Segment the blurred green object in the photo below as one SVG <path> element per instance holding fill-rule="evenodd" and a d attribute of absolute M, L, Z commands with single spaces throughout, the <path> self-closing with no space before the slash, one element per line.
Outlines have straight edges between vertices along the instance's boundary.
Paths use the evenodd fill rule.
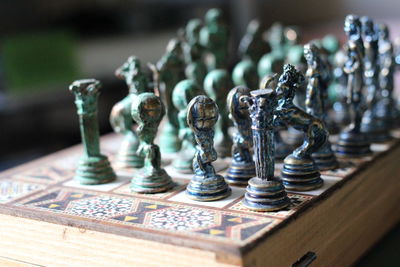
<path fill-rule="evenodd" d="M 40 91 L 61 89 L 62 84 L 69 84 L 70 81 L 78 78 L 79 74 L 78 68 L 76 42 L 72 33 L 67 31 L 59 31 L 55 32 L 41 33 L 22 35 L 14 37 L 5 38 L 2 45 L 3 65 L 5 75 L 6 92 L 10 95 L 23 95 L 32 94 Z"/>

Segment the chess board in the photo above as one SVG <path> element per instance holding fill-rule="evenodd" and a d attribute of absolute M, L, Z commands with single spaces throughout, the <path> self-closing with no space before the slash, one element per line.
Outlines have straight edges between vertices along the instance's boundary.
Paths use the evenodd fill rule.
<path fill-rule="evenodd" d="M 247 265 L 246 255 L 279 234 L 287 225 L 295 223 L 302 216 L 331 197 L 359 174 L 374 165 L 377 160 L 398 150 L 398 138 L 390 143 L 372 145 L 373 155 L 363 159 L 341 161 L 339 170 L 322 172 L 324 186 L 316 190 L 305 192 L 288 192 L 292 205 L 285 210 L 274 212 L 254 212 L 245 208 L 241 203 L 245 191 L 244 187 L 232 187 L 232 195 L 226 199 L 210 202 L 198 202 L 188 199 L 185 195 L 185 188 L 191 176 L 171 173 L 176 186 L 168 192 L 156 194 L 134 194 L 129 191 L 130 180 L 135 174 L 135 170 L 114 168 L 119 178 L 115 181 L 109 184 L 85 186 L 73 181 L 74 171 L 81 152 L 81 146 L 74 147 L 7 171 L 0 174 L 0 208 L 1 220 L 21 219 L 25 222 L 42 222 L 47 225 L 56 225 L 75 228 L 81 230 L 108 234 L 126 239 L 148 241 L 152 244 L 162 244 L 197 251 L 212 253 L 214 266 Z M 121 140 L 118 135 L 109 135 L 102 138 L 102 152 L 108 155 L 111 163 Z M 223 174 L 229 163 L 229 158 L 216 162 L 217 169 Z M 46 265 L 49 260 L 31 259 L 27 256 L 23 260 L 29 262 Z M 0 251 L 0 257 L 10 257 L 6 248 Z M 2 232 L 0 240 L 13 237 L 6 234 L 7 230 Z M 283 164 L 277 161 L 276 170 L 278 175 Z M 283 257 L 286 251 L 282 251 L 274 257 Z M 169 265 L 180 266 L 177 261 Z M 170 170 L 167 160 L 165 169 Z M 7 245 L 0 241 L 1 248 Z M 254 262 L 248 266 L 259 266 Z M 180 259 L 186 259 L 183 254 Z M 20 254 L 13 257 L 22 257 Z"/>

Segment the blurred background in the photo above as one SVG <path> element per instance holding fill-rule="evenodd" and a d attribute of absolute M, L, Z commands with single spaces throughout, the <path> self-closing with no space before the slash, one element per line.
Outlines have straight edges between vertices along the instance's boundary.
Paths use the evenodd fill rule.
<path fill-rule="evenodd" d="M 392 38 L 400 35 L 399 20 L 400 0 L 338 0 L 334 1 L 312 0 L 295 1 L 291 0 L 272 1 L 250 0 L 190 0 L 8 0 L 1 0 L 0 5 L 0 170 L 8 168 L 80 142 L 78 122 L 73 96 L 68 90 L 68 86 L 73 80 L 83 78 L 95 78 L 102 81 L 103 87 L 99 105 L 100 128 L 102 134 L 112 131 L 107 119 L 112 105 L 128 94 L 125 83 L 114 76 L 115 69 L 121 65 L 129 55 L 137 55 L 141 60 L 143 65 L 147 62 L 156 62 L 161 56 L 169 39 L 176 36 L 178 28 L 184 26 L 190 18 L 203 18 L 207 8 L 218 7 L 224 11 L 226 22 L 231 26 L 233 55 L 240 39 L 243 35 L 249 21 L 254 18 L 260 19 L 266 29 L 278 20 L 285 25 L 298 25 L 303 34 L 303 42 L 332 33 L 343 39 L 343 19 L 346 14 L 351 13 L 370 16 L 378 21 L 389 23 Z M 367 258 L 360 262 L 359 266 L 394 266 L 375 262 L 373 258 Z M 391 255 L 387 254 L 390 249 L 385 248 L 377 251 L 386 251 L 383 257 L 390 262 L 400 258 L 396 253 L 396 245 Z M 400 231 L 398 226 L 396 231 L 391 236 L 398 237 L 389 242 L 395 243 L 399 241 Z"/>

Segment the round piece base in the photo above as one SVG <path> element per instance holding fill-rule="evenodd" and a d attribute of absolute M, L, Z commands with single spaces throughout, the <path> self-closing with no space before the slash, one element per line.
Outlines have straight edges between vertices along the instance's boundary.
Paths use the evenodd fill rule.
<path fill-rule="evenodd" d="M 369 142 L 363 133 L 356 133 L 349 131 L 351 132 L 342 132 L 339 137 L 339 140 L 336 145 L 335 153 L 337 157 L 344 158 L 359 158 L 371 155 L 372 153 L 370 149 L 370 144 Z"/>
<path fill-rule="evenodd" d="M 254 162 L 251 162 L 243 163 L 232 160 L 232 162 L 230 166 L 227 171 L 226 177 L 226 180 L 229 184 L 243 186 L 247 185 L 249 179 L 255 176 L 255 167 Z"/>
<path fill-rule="evenodd" d="M 74 179 L 78 181 L 80 184 L 87 185 L 95 185 L 107 183 L 116 180 L 116 175 L 111 166 L 106 156 L 101 155 L 96 157 L 82 157 L 79 163 Z"/>
<path fill-rule="evenodd" d="M 243 205 L 247 207 L 248 209 L 256 211 L 273 211 L 280 210 L 289 206 L 290 204 L 290 200 L 287 196 L 285 189 L 282 184 L 278 179 L 274 178 L 271 180 L 265 180 L 255 177 L 249 180 L 249 181 L 243 201 Z"/>
<path fill-rule="evenodd" d="M 200 201 L 212 201 L 225 198 L 231 195 L 231 189 L 224 179 L 221 175 L 216 174 L 215 176 L 209 177 L 194 176 L 189 183 L 186 189 L 186 193 L 187 197 L 193 200 Z"/>
<path fill-rule="evenodd" d="M 160 170 L 159 172 L 148 174 L 144 171 L 138 173 L 131 181 L 130 188 L 132 192 L 146 194 L 151 194 L 165 192 L 173 188 L 174 184 L 171 178 L 164 170 Z"/>

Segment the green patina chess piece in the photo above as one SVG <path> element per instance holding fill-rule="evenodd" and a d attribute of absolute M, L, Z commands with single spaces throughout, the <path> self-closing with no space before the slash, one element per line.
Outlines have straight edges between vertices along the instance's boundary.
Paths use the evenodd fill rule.
<path fill-rule="evenodd" d="M 379 87 L 379 69 L 378 58 L 379 52 L 378 48 L 379 30 L 372 20 L 367 17 L 361 17 L 362 27 L 362 32 L 364 48 L 364 53 L 363 64 L 364 70 L 364 86 L 367 90 L 367 94 L 366 98 L 367 108 L 362 119 L 361 127 L 361 131 L 367 135 L 370 142 L 384 142 L 389 141 L 391 137 L 385 126 L 385 121 L 377 115 L 377 105 L 382 90 Z"/>
<path fill-rule="evenodd" d="M 361 24 L 359 18 L 354 15 L 348 15 L 345 20 L 345 24 L 344 29 L 349 39 L 346 45 L 346 49 L 347 59 L 343 69 L 347 76 L 347 91 L 346 96 L 349 107 L 350 119 L 351 123 L 340 133 L 338 142 L 336 146 L 336 155 L 340 157 L 347 157 L 351 158 L 356 157 L 362 157 L 370 154 L 370 144 L 366 136 L 361 131 L 361 121 L 363 116 L 364 110 L 362 106 L 363 100 L 363 96 L 362 92 L 364 83 L 363 82 L 363 50 L 364 52 L 363 42 L 361 36 Z"/>
<path fill-rule="evenodd" d="M 377 115 L 384 123 L 386 132 L 396 127 L 397 127 L 396 121 L 398 121 L 399 116 L 398 111 L 395 105 L 395 101 L 393 97 L 394 83 L 395 60 L 393 44 L 390 40 L 388 27 L 384 24 L 379 24 L 379 48 L 378 63 L 380 68 L 379 77 L 379 85 L 381 89 L 381 98 L 377 105 Z"/>
<path fill-rule="evenodd" d="M 220 115 L 220 119 L 217 123 L 215 134 L 215 148 L 217 152 L 219 157 L 229 157 L 231 153 L 232 141 L 228 131 L 230 123 L 229 116 L 226 104 L 226 98 L 231 87 L 232 82 L 229 75 L 227 71 L 222 69 L 217 69 L 208 73 L 204 81 L 204 90 L 209 97 L 214 100 L 219 108 Z"/>
<path fill-rule="evenodd" d="M 116 157 L 116 166 L 124 168 L 139 168 L 143 166 L 143 157 L 137 154 L 139 143 L 138 137 L 133 129 L 133 122 L 130 110 L 131 108 L 132 98 L 141 93 L 148 91 L 147 84 L 148 86 L 148 81 L 141 69 L 141 65 L 139 59 L 131 55 L 123 65 L 116 70 L 115 74 L 119 79 L 124 79 L 129 89 L 129 94 L 122 100 L 113 106 L 110 116 L 110 123 L 114 131 L 114 132 L 122 134 L 124 136 Z"/>
<path fill-rule="evenodd" d="M 168 44 L 165 53 L 161 59 L 157 62 L 156 67 L 152 72 L 157 72 L 156 75 L 158 79 L 157 83 L 159 84 L 160 92 L 164 103 L 165 103 L 167 111 L 167 120 L 162 129 L 160 136 L 160 148 L 163 153 L 174 153 L 180 150 L 181 143 L 178 136 L 179 132 L 179 125 L 177 115 L 178 111 L 172 103 L 172 96 L 173 90 L 177 83 L 184 79 L 185 79 L 184 68 L 185 66 L 183 58 L 183 54 L 181 46 L 181 42 L 177 39 L 172 39 Z"/>
<path fill-rule="evenodd" d="M 314 161 L 310 155 L 319 150 L 326 141 L 328 137 L 328 133 L 322 121 L 315 117 L 305 112 L 293 103 L 296 90 L 304 80 L 304 76 L 288 63 L 284 68 L 283 74 L 280 76 L 276 90 L 277 94 L 278 102 L 275 112 L 277 118 L 275 122 L 278 125 L 284 124 L 287 126 L 291 126 L 298 130 L 303 132 L 305 138 L 303 144 L 292 152 L 293 153 L 285 158 L 282 173 L 282 177 L 283 183 L 286 189 L 298 191 L 305 191 L 314 189 L 322 186 L 323 181 L 320 177 L 320 173 Z"/>
<path fill-rule="evenodd" d="M 239 54 L 240 58 L 245 59 L 249 59 L 255 64 L 257 64 L 262 56 L 267 53 L 269 53 L 271 49 L 268 43 L 264 41 L 262 28 L 258 20 L 254 19 L 249 23 L 245 34 L 241 40 L 239 46 Z"/>
<path fill-rule="evenodd" d="M 132 192 L 143 193 L 155 193 L 167 191 L 173 187 L 173 183 L 171 178 L 161 166 L 161 155 L 158 145 L 153 144 L 156 136 L 158 127 L 165 113 L 164 106 L 160 98 L 153 93 L 146 92 L 138 95 L 132 99 L 131 113 L 133 118 L 138 124 L 137 132 L 140 142 L 138 153 L 144 157 L 144 166 L 135 173 L 130 186 Z"/>
<path fill-rule="evenodd" d="M 324 80 L 321 71 L 323 62 L 321 60 L 319 54 L 319 50 L 316 45 L 311 43 L 304 46 L 304 54 L 308 64 L 306 75 L 308 82 L 305 105 L 307 113 L 308 113 L 324 122 L 326 121 L 326 102 L 328 97 L 327 94 L 328 84 Z M 320 170 L 330 170 L 338 167 L 338 162 L 331 148 L 332 147 L 328 139 L 324 145 L 311 155 Z"/>
<path fill-rule="evenodd" d="M 206 96 L 202 95 L 196 97 L 190 101 L 187 111 L 187 123 L 193 132 L 197 144 L 195 156 L 193 160 L 193 167 L 195 175 L 193 176 L 186 189 L 187 196 L 191 199 L 199 201 L 213 201 L 227 197 L 231 194 L 231 190 L 227 183 L 225 182 L 224 177 L 216 173 L 212 164 L 217 158 L 217 154 L 213 146 L 213 139 L 214 132 L 213 128 L 218 119 L 218 107 L 212 99 Z"/>
<path fill-rule="evenodd" d="M 207 67 L 203 61 L 204 47 L 200 43 L 200 31 L 202 27 L 202 22 L 198 19 L 191 19 L 187 24 L 185 34 L 186 38 L 186 42 L 183 43 L 183 48 L 186 64 L 185 72 L 186 78 L 195 81 L 198 85 L 202 86 L 205 77 L 207 73 Z"/>
<path fill-rule="evenodd" d="M 285 127 L 274 127 L 273 132 L 274 130 L 274 155 L 276 160 L 283 160 L 286 156 L 290 154 L 292 150 L 292 146 L 289 145 L 285 142 L 283 140 L 280 134 L 280 131 L 285 129 Z M 277 74 L 270 74 L 272 75 L 267 75 L 260 83 L 259 89 L 270 89 L 274 90 L 276 88 L 277 82 Z"/>
<path fill-rule="evenodd" d="M 230 91 L 227 98 L 227 102 L 229 113 L 229 118 L 233 121 L 236 131 L 233 138 L 232 154 L 232 160 L 227 172 L 226 179 L 229 184 L 242 185 L 247 185 L 249 179 L 255 176 L 255 167 L 251 151 L 253 144 L 251 128 L 251 120 L 249 116 L 248 105 L 242 100 L 245 98 L 250 96 L 250 89 L 243 86 L 237 86 Z"/>
<path fill-rule="evenodd" d="M 200 33 L 200 42 L 206 49 L 210 56 L 207 59 L 207 63 L 208 72 L 215 69 L 226 68 L 228 63 L 229 32 L 228 28 L 223 21 L 222 16 L 222 10 L 215 8 L 208 10 L 205 17 L 205 25 L 202 29 Z"/>
<path fill-rule="evenodd" d="M 79 183 L 89 185 L 101 184 L 110 182 L 116 179 L 116 176 L 106 156 L 100 153 L 99 136 L 99 130 L 97 112 L 97 104 L 99 92 L 101 85 L 99 81 L 94 79 L 75 80 L 69 87 L 69 90 L 74 93 L 77 110 L 79 117 L 80 130 L 81 134 L 84 153 L 79 161 L 75 176 L 75 178 Z"/>
<path fill-rule="evenodd" d="M 191 80 L 183 80 L 176 85 L 173 92 L 173 103 L 175 107 L 178 111 L 179 133 L 179 137 L 182 143 L 181 148 L 175 159 L 173 160 L 172 165 L 177 172 L 184 173 L 193 173 L 193 165 L 192 165 L 195 152 L 195 141 L 192 130 L 188 127 L 186 116 L 187 118 L 187 110 L 189 102 L 195 97 L 203 93 L 201 89 L 198 84 Z"/>
<path fill-rule="evenodd" d="M 280 180 L 274 176 L 274 122 L 274 110 L 277 105 L 276 93 L 270 89 L 260 89 L 251 92 L 251 97 L 247 98 L 247 102 L 249 105 L 250 116 L 252 121 L 252 127 L 256 173 L 256 177 L 251 178 L 248 183 L 243 203 L 247 208 L 257 211 L 273 211 L 282 209 L 290 205 L 290 201 Z"/>
<path fill-rule="evenodd" d="M 232 80 L 235 86 L 244 86 L 248 88 L 257 88 L 259 83 L 259 80 L 257 72 L 257 68 L 253 61 L 249 59 L 245 59 L 241 61 L 234 67 L 232 74 Z"/>

